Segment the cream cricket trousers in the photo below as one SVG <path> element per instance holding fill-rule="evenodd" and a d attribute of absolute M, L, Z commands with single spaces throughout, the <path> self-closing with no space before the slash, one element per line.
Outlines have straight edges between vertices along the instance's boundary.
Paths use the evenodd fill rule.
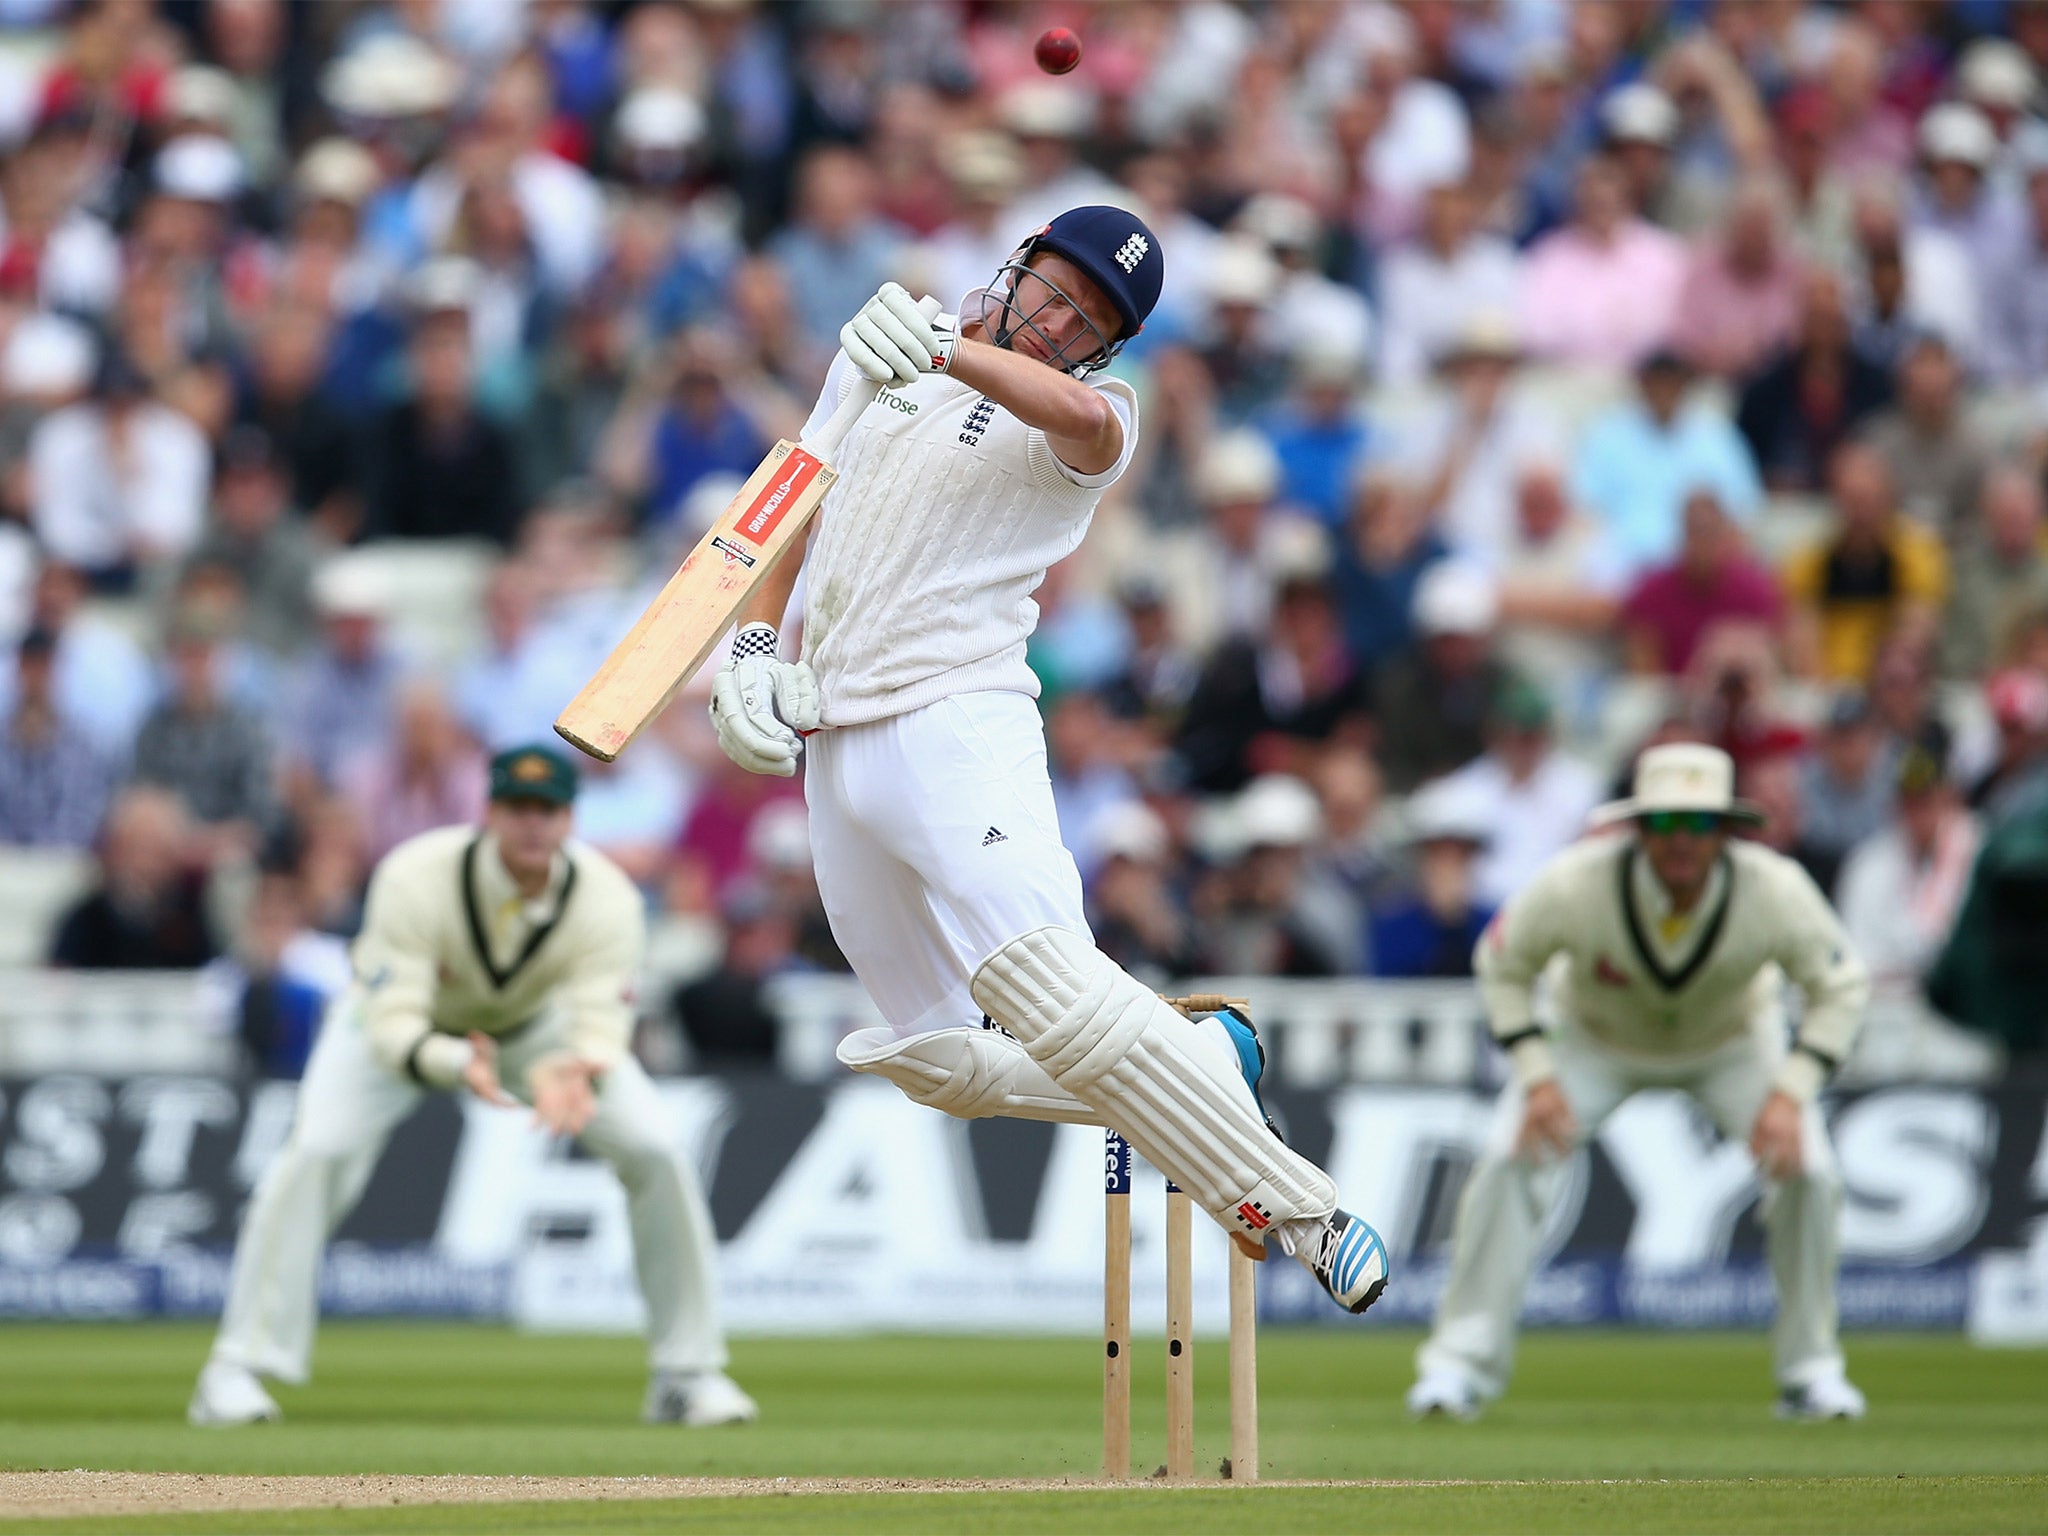
<path fill-rule="evenodd" d="M 1035 700 L 1020 692 L 984 691 L 949 697 L 896 717 L 818 732 L 806 741 L 805 790 L 818 887 L 834 936 L 883 1017 L 898 1036 L 978 1023 L 983 1012 L 969 994 L 970 978 L 990 955 L 1023 934 L 1053 925 L 1088 936 L 1079 873 L 1061 838 L 1048 771 L 1043 726 Z"/>
<path fill-rule="evenodd" d="M 1451 1271 L 1432 1332 L 1417 1354 L 1423 1375 L 1441 1371 L 1467 1378 L 1485 1398 L 1504 1392 L 1512 1370 L 1518 1319 L 1545 1218 L 1560 1190 L 1565 1167 L 1559 1159 L 1539 1163 L 1514 1152 L 1522 1120 L 1523 1092 L 1512 1082 L 1500 1098 L 1486 1148 L 1467 1180 L 1455 1219 Z M 1842 1187 L 1820 1111 L 1809 1103 L 1804 1116 L 1802 1175 L 1766 1187 L 1763 1207 L 1767 1247 L 1778 1303 L 1773 1338 L 1775 1372 L 1781 1387 L 1796 1387 L 1843 1367 L 1837 1334 L 1836 1280 Z M 1785 1052 L 1777 1039 L 1746 1033 L 1702 1058 L 1668 1067 L 1619 1056 L 1568 1028 L 1553 1037 L 1558 1083 L 1585 1139 L 1626 1099 L 1643 1088 L 1680 1088 L 1701 1105 L 1725 1137 L 1745 1143 Z"/>
<path fill-rule="evenodd" d="M 331 1234 L 357 1202 L 391 1133 L 429 1090 L 389 1068 L 375 1054 L 346 996 L 331 1006 L 301 1083 L 292 1131 L 253 1192 L 237 1243 L 227 1301 L 212 1356 L 293 1384 L 308 1380 L 316 1321 L 321 1254 Z M 598 1086 L 595 1114 L 579 1141 L 611 1165 L 626 1190 L 637 1279 L 649 1313 L 649 1359 L 653 1369 L 682 1372 L 723 1368 L 727 1358 L 716 1314 L 713 1268 L 715 1233 L 693 1168 L 683 1154 L 668 1109 L 640 1064 L 629 1056 L 605 1073 Z M 498 1066 L 506 1090 L 525 1100 L 525 1071 L 536 1058 L 564 1044 L 561 1020 L 546 1016 L 501 1045 Z"/>

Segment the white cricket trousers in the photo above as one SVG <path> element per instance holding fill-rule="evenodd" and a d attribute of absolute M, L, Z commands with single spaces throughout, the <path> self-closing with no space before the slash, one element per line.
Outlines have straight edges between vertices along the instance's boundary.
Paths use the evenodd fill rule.
<path fill-rule="evenodd" d="M 1043 725 L 1034 699 L 1018 692 L 984 691 L 949 697 L 897 717 L 818 732 L 806 740 L 805 788 L 818 886 L 834 936 L 884 1018 L 898 1036 L 977 1023 L 982 1011 L 968 993 L 973 972 L 1004 944 L 1039 927 L 1057 925 L 1087 936 L 1080 876 L 1061 838 L 1048 772 Z"/>
<path fill-rule="evenodd" d="M 327 1239 L 357 1202 L 391 1133 L 429 1090 L 387 1067 L 375 1054 L 346 996 L 330 1007 L 301 1084 L 292 1131 L 253 1192 L 237 1243 L 226 1306 L 212 1356 L 288 1383 L 308 1380 L 317 1317 L 319 1264 Z M 640 1064 L 627 1056 L 601 1077 L 593 1119 L 579 1139 L 587 1150 L 609 1162 L 626 1190 L 637 1278 L 649 1314 L 649 1358 L 654 1369 L 683 1372 L 723 1368 L 727 1358 L 716 1312 L 713 1268 L 715 1233 L 693 1168 L 683 1154 L 668 1109 Z M 498 1066 L 506 1091 L 526 1100 L 525 1071 L 536 1058 L 565 1044 L 561 1019 L 545 1016 L 501 1045 Z"/>
<path fill-rule="evenodd" d="M 1421 1372 L 1460 1374 L 1488 1398 L 1504 1392 L 1512 1370 L 1518 1321 L 1543 1222 L 1561 1188 L 1563 1163 L 1555 1159 L 1540 1163 L 1515 1153 L 1524 1108 L 1521 1088 L 1512 1082 L 1501 1095 L 1486 1149 L 1470 1174 L 1460 1200 L 1454 1228 L 1451 1272 L 1432 1333 L 1417 1353 Z M 1836 1278 L 1842 1189 L 1822 1115 L 1809 1103 L 1803 1119 L 1803 1174 L 1766 1187 L 1764 1203 L 1767 1250 L 1778 1300 L 1773 1339 L 1775 1371 L 1781 1387 L 1797 1387 L 1843 1367 L 1837 1332 Z M 1701 1105 L 1725 1137 L 1745 1143 L 1785 1052 L 1777 1039 L 1745 1033 L 1702 1058 L 1667 1067 L 1616 1056 L 1574 1029 L 1554 1036 L 1556 1079 L 1585 1139 L 1625 1100 L 1643 1088 L 1680 1088 Z"/>

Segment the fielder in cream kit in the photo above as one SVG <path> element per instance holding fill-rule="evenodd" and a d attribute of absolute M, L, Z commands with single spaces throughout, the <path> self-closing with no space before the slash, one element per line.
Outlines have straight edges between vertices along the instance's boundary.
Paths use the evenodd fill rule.
<path fill-rule="evenodd" d="M 1761 820 L 1755 808 L 1734 798 L 1732 761 L 1714 747 L 1670 744 L 1642 754 L 1631 798 L 1603 807 L 1594 820 L 1627 829 L 1567 848 L 1502 909 L 1479 942 L 1474 963 L 1492 1031 L 1513 1065 L 1488 1146 L 1471 1172 L 1456 1215 L 1451 1273 L 1407 1403 L 1414 1414 L 1470 1418 L 1507 1387 L 1518 1317 L 1545 1216 L 1558 1191 L 1565 1161 L 1629 1095 L 1647 1088 L 1681 1089 L 1695 1099 L 1727 1137 L 1746 1142 L 1765 1180 L 1764 1226 L 1779 1308 L 1772 1342 L 1781 1416 L 1800 1419 L 1861 1418 L 1866 1402 L 1846 1376 L 1836 1325 L 1837 1242 L 1842 1190 L 1815 1093 L 1851 1047 L 1868 995 L 1868 977 L 1820 889 L 1798 865 L 1756 842 L 1730 840 L 1731 824 Z M 1805 1007 L 1789 1043 L 1783 1002 L 1787 979 L 1804 994 Z M 1548 979 L 1555 1026 L 1538 1024 L 1538 978 Z"/>
<path fill-rule="evenodd" d="M 1112 1126 L 1259 1258 L 1270 1239 L 1309 1268 L 1342 1307 L 1363 1312 L 1386 1285 L 1385 1247 L 1368 1224 L 1339 1209 L 1333 1181 L 1274 1134 L 1257 1099 L 1264 1058 L 1249 1020 L 1235 1009 L 1188 1021 L 1093 945 L 1074 861 L 1060 840 L 1026 644 L 1038 617 L 1032 594 L 1049 567 L 1079 546 L 1100 495 L 1129 465 L 1139 428 L 1131 387 L 1098 372 L 1141 327 L 1159 295 L 1164 261 L 1154 234 L 1126 210 L 1090 206 L 1066 212 L 1032 235 L 957 315 L 930 318 L 903 288 L 889 283 L 850 321 L 806 435 L 831 414 L 860 377 L 885 385 L 842 444 L 836 481 L 808 533 L 802 660 L 782 660 L 775 629 L 795 584 L 799 559 L 786 559 L 741 611 L 732 657 L 714 679 L 712 712 L 726 753 L 750 771 L 788 775 L 807 751 L 806 789 L 819 886 L 836 937 L 888 1024 L 844 1040 L 841 1061 L 894 1082 L 919 1102 L 961 1118 L 1003 1115 Z"/>
<path fill-rule="evenodd" d="M 727 1356 L 714 1307 L 714 1230 L 695 1175 L 658 1091 L 628 1050 L 644 933 L 644 902 L 628 877 L 598 851 L 569 839 L 577 772 L 556 749 L 537 745 L 504 752 L 491 762 L 491 796 L 484 826 L 435 829 L 393 848 L 372 875 L 362 930 L 352 949 L 353 981 L 329 1009 L 302 1080 L 291 1134 L 254 1189 L 239 1238 L 221 1327 L 188 1409 L 192 1423 L 225 1426 L 281 1417 L 261 1378 L 301 1384 L 310 1376 L 321 1254 L 331 1232 L 358 1200 L 391 1132 L 429 1090 L 462 1090 L 492 1105 L 531 1104 L 536 1122 L 609 1162 L 626 1190 L 636 1272 L 648 1314 L 651 1381 L 642 1415 L 650 1421 L 705 1425 L 753 1420 L 756 1404 L 723 1373 Z"/>

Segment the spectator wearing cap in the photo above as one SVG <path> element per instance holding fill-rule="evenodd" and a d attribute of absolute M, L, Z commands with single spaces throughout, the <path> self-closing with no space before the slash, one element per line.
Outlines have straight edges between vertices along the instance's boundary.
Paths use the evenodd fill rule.
<path fill-rule="evenodd" d="M 1867 678 L 1882 640 L 1898 631 L 1929 638 L 1937 631 L 1949 588 L 1948 560 L 1940 539 L 1922 524 L 1899 513 L 1884 459 L 1871 447 L 1852 443 L 1838 450 L 1829 469 L 1835 524 L 1822 539 L 1794 555 L 1784 566 L 1783 584 L 1790 611 L 1786 650 L 1795 670 L 1837 682 Z"/>
<path fill-rule="evenodd" d="M 1870 957 L 1874 986 L 1896 997 L 1914 997 L 1949 934 L 1962 902 L 1982 837 L 1976 819 L 1961 804 L 1940 763 L 1923 749 L 1912 748 L 1902 756 L 1891 776 L 1892 797 L 1884 826 L 1856 844 L 1843 864 L 1836 895 L 1846 933 L 1859 954 Z"/>
<path fill-rule="evenodd" d="M 1665 229 L 1675 229 L 1672 204 L 1673 150 L 1679 134 L 1680 116 L 1675 102 L 1663 87 L 1646 79 L 1627 83 L 1610 92 L 1600 104 L 1597 119 L 1602 148 L 1611 156 L 1623 174 L 1629 205 L 1638 216 Z"/>
<path fill-rule="evenodd" d="M 1023 183 L 1024 165 L 1021 153 L 1009 135 L 993 130 L 975 130 L 949 135 L 940 148 L 940 163 L 953 191 L 953 217 L 921 243 L 916 256 L 920 269 L 931 274 L 932 291 L 950 311 L 962 305 L 966 295 L 989 284 L 1004 261 L 1019 243 L 1019 232 L 1003 222 L 1004 209 Z"/>
<path fill-rule="evenodd" d="M 1358 290 L 1330 279 L 1321 269 L 1328 235 L 1316 210 L 1302 199 L 1283 193 L 1261 192 L 1250 199 L 1232 222 L 1233 231 L 1264 246 L 1278 273 L 1267 322 L 1279 347 L 1298 360 L 1310 346 L 1320 346 L 1355 359 L 1360 370 L 1376 339 L 1374 318 L 1370 307 Z"/>
<path fill-rule="evenodd" d="M 1641 574 L 1620 607 L 1625 658 L 1630 671 L 1645 675 L 1683 676 L 1692 669 L 1695 655 L 1714 631 L 1727 626 L 1753 627 L 1775 634 L 1785 619 L 1782 595 L 1771 572 L 1749 554 L 1739 527 L 1730 519 L 1712 490 L 1693 490 L 1684 501 L 1681 542 L 1675 560 Z"/>
<path fill-rule="evenodd" d="M 205 438 L 190 419 L 156 400 L 133 363 L 117 352 L 103 357 L 90 398 L 45 416 L 30 436 L 31 514 L 36 533 L 51 556 L 84 572 L 97 585 L 115 590 L 130 584 L 141 565 L 186 554 L 202 535 L 210 460 Z"/>
<path fill-rule="evenodd" d="M 365 531 L 373 538 L 422 539 L 479 538 L 510 546 L 524 510 L 516 448 L 509 432 L 479 409 L 470 313 L 478 285 L 474 267 L 461 258 L 442 258 L 423 267 L 412 279 L 413 318 L 408 347 L 412 387 L 408 395 L 386 407 L 369 434 L 364 490 Z"/>
<path fill-rule="evenodd" d="M 386 592 L 375 571 L 344 555 L 331 559 L 313 578 L 313 602 L 320 621 L 317 643 L 298 662 L 287 679 L 277 735 L 290 777 L 331 787 L 339 783 L 341 771 L 356 754 L 379 754 L 388 749 L 401 668 L 384 635 Z"/>
<path fill-rule="evenodd" d="M 226 340 L 231 315 L 264 281 L 268 257 L 253 235 L 238 223 L 235 212 L 250 189 L 246 166 L 233 144 L 210 126 L 172 136 L 157 153 L 151 167 L 149 193 L 133 216 L 129 241 L 173 274 L 188 312 L 187 327 L 199 329 L 210 349 Z"/>
<path fill-rule="evenodd" d="M 1996 745 L 1991 761 L 1968 787 L 1967 802 L 1990 823 L 2002 822 L 2015 810 L 2048 800 L 2048 678 L 2027 668 L 2009 667 L 1992 674 L 1983 691 L 1996 733 Z"/>
<path fill-rule="evenodd" d="M 1095 873 L 1088 886 L 1086 906 L 1089 925 L 1098 948 L 1150 986 L 1161 987 L 1198 971 L 1200 962 L 1194 926 L 1171 877 L 1172 837 L 1164 821 L 1142 801 L 1131 799 L 1096 821 L 1087 840 Z"/>
<path fill-rule="evenodd" d="M 1487 832 L 1486 843 L 1474 875 L 1477 896 L 1485 906 L 1498 907 L 1524 885 L 1546 861 L 1580 835 L 1593 808 L 1603 797 L 1603 787 L 1594 772 L 1556 748 L 1549 700 L 1533 685 L 1515 678 L 1499 695 L 1488 723 L 1488 746 L 1483 755 L 1437 782 L 1445 792 L 1471 805 Z"/>
<path fill-rule="evenodd" d="M 1442 780 L 1421 786 L 1408 802 L 1410 869 L 1408 881 L 1373 912 L 1370 924 L 1371 972 L 1378 977 L 1407 979 L 1471 977 L 1473 952 L 1495 909 L 1479 894 L 1477 869 L 1489 837 L 1489 819 L 1484 808 L 1460 787 Z"/>
<path fill-rule="evenodd" d="M 1788 239 L 1784 193 L 1775 179 L 1759 173 L 1748 178 L 1736 189 L 1725 220 L 1715 234 L 1692 252 L 1672 346 L 1703 373 L 1726 380 L 1744 379 L 1791 342 L 1798 322 L 1804 265 Z"/>
<path fill-rule="evenodd" d="M 1978 108 L 1963 102 L 1948 102 L 1932 108 L 1920 121 L 1917 140 L 1923 174 L 1908 196 L 1909 215 L 1914 225 L 1943 232 L 1958 241 L 1967 253 L 1980 294 L 1997 274 L 2000 260 L 2020 236 L 2026 224 L 2019 202 L 1992 172 L 2002 148 L 1991 122 Z"/>
<path fill-rule="evenodd" d="M 1709 491 L 1724 514 L 1745 525 L 1756 517 L 1764 492 L 1749 447 L 1727 416 L 1703 399 L 1690 397 L 1694 374 L 1685 360 L 1665 349 L 1645 358 L 1637 370 L 1635 397 L 1609 408 L 1593 420 L 1582 438 L 1573 469 L 1573 498 L 1606 527 L 1619 555 L 1633 573 L 1654 568 L 1670 559 L 1681 543 L 1681 513 L 1689 495 Z"/>
<path fill-rule="evenodd" d="M 1359 402 L 1366 367 L 1363 353 L 1345 339 L 1310 337 L 1296 346 L 1291 359 L 1292 388 L 1288 396 L 1262 415 L 1260 425 L 1281 464 L 1280 497 L 1287 503 L 1307 512 L 1332 533 L 1340 530 L 1348 514 L 1351 487 L 1374 445 L 1374 436 Z"/>
<path fill-rule="evenodd" d="M 1397 386 L 1419 383 L 1485 317 L 1513 317 L 1519 302 L 1520 258 L 1508 240 L 1478 227 L 1479 210 L 1472 186 L 1448 180 L 1425 191 L 1418 235 L 1388 251 L 1379 270 L 1382 334 L 1378 372 L 1381 383 Z"/>
<path fill-rule="evenodd" d="M 1885 461 L 1902 512 L 1950 540 L 1966 534 L 1976 511 L 1979 487 L 1992 458 L 1991 447 L 1967 416 L 1960 362 L 1946 341 L 1934 333 L 1925 333 L 1907 345 L 1897 364 L 1895 403 L 1872 417 L 1860 435 Z"/>
<path fill-rule="evenodd" d="M 1515 468 L 1530 456 L 1555 450 L 1563 435 L 1537 398 L 1516 384 L 1525 357 L 1507 316 L 1482 314 L 1474 317 L 1437 358 L 1439 386 L 1394 436 L 1392 457 L 1416 486 L 1423 507 L 1446 538 L 1484 562 L 1496 562 L 1512 535 Z"/>
<path fill-rule="evenodd" d="M 1983 296 L 1986 320 L 1980 359 L 1988 376 L 2002 383 L 2024 385 L 2036 382 L 2048 372 L 2048 124 L 2032 122 L 2017 130 L 2010 155 L 2023 179 L 2024 215 L 1986 282 Z"/>
<path fill-rule="evenodd" d="M 1841 277 L 1830 269 L 1809 268 L 1802 281 L 1797 331 L 1788 345 L 1742 385 L 1736 422 L 1766 485 L 1777 492 L 1812 492 L 1822 489 L 1827 465 L 1837 447 L 1892 398 L 1891 378 L 1853 337 Z"/>
<path fill-rule="evenodd" d="M 185 564 L 186 573 L 202 567 L 225 567 L 237 577 L 244 597 L 243 631 L 255 644 L 279 659 L 296 655 L 312 638 L 316 623 L 311 600 L 311 577 L 320 549 L 304 523 L 292 513 L 286 471 L 268 437 L 256 426 L 233 427 L 221 446 L 209 529 Z"/>
<path fill-rule="evenodd" d="M 1496 583 L 1482 567 L 1454 557 L 1432 565 L 1416 585 L 1411 617 L 1418 641 L 1410 651 L 1386 664 L 1375 681 L 1379 757 L 1389 790 L 1400 794 L 1473 761 L 1485 750 L 1487 726 L 1511 677 L 1493 647 L 1499 607 Z"/>
<path fill-rule="evenodd" d="M 1832 889 L 1835 874 L 1849 851 L 1881 829 L 1890 813 L 1898 770 L 1906 749 L 1889 740 L 1865 693 L 1851 688 L 1834 696 L 1810 751 L 1800 756 L 1797 791 L 1801 807 L 1801 857 L 1826 889 Z"/>
<path fill-rule="evenodd" d="M 165 638 L 171 674 L 167 696 L 144 723 L 136 739 L 132 780 L 176 793 L 206 835 L 214 856 L 253 849 L 258 835 L 273 809 L 273 746 L 259 716 L 230 699 L 223 684 L 221 645 L 227 634 L 223 615 L 209 607 L 189 602 L 173 615 Z"/>
<path fill-rule="evenodd" d="M 117 779 L 112 758 L 63 712 L 56 693 L 56 635 L 37 627 L 24 635 L 16 650 L 12 707 L 0 728 L 0 845 L 89 848 L 97 835 Z"/>
<path fill-rule="evenodd" d="M 1908 221 L 1897 184 L 1886 181 L 1861 182 L 1852 194 L 1851 213 L 1856 251 L 1850 265 L 1856 343 L 1882 366 L 1894 367 L 1905 344 L 1926 330 L 1945 337 L 1959 356 L 1975 360 L 1984 346 L 1984 282 L 1965 243 L 1944 228 Z"/>
<path fill-rule="evenodd" d="M 405 840 L 436 827 L 481 821 L 487 798 L 488 773 L 486 757 L 461 726 L 440 686 L 428 678 L 407 680 L 396 692 L 391 745 L 383 752 L 358 755 L 340 768 L 340 789 L 364 830 L 366 856 L 374 862 Z M 587 806 L 579 804 L 579 822 Z"/>
<path fill-rule="evenodd" d="M 217 951 L 207 918 L 205 865 L 194 855 L 195 841 L 189 816 L 177 794 L 137 785 L 121 792 L 110 808 L 97 841 L 98 881 L 59 921 L 52 945 L 51 964 L 85 970 L 136 969 L 194 969 L 210 961 Z"/>
<path fill-rule="evenodd" d="M 329 394 L 322 379 L 332 337 L 328 323 L 316 306 L 286 301 L 269 309 L 251 334 L 247 369 L 236 404 L 237 428 L 257 434 L 246 442 L 266 441 L 276 472 L 283 473 L 287 508 L 316 526 L 330 543 L 347 542 L 360 528 L 362 515 L 357 468 L 359 446 L 351 422 Z"/>
<path fill-rule="evenodd" d="M 1243 423 L 1254 416 L 1286 389 L 1288 358 L 1271 322 L 1272 306 L 1281 286 L 1281 271 L 1262 243 L 1231 234 L 1215 243 L 1207 276 L 1208 321 L 1201 334 L 1199 351 L 1213 385 L 1218 413 L 1228 423 Z"/>
<path fill-rule="evenodd" d="M 1775 145 L 1762 94 L 1779 88 L 1754 73 L 1728 43 L 1703 26 L 1661 51 L 1650 69 L 1649 86 L 1662 92 L 1673 106 L 1668 169 L 1658 181 L 1654 198 L 1642 206 L 1653 221 L 1691 237 L 1718 222 L 1733 179 L 1754 176 L 1772 165 Z"/>
<path fill-rule="evenodd" d="M 1230 792 L 1260 772 L 1292 769 L 1312 744 L 1338 739 L 1363 740 L 1373 705 L 1370 680 L 1349 654 L 1330 587 L 1321 575 L 1298 571 L 1280 581 L 1270 622 L 1258 635 L 1233 638 L 1217 648 L 1196 683 L 1174 745 L 1192 787 L 1209 792 Z"/>
<path fill-rule="evenodd" d="M 1126 193 L 1087 163 L 1080 151 L 1096 121 L 1093 101 L 1082 89 L 1067 81 L 1032 80 L 1006 90 L 996 103 L 997 123 L 1013 137 L 1024 160 L 1021 185 L 1005 207 L 999 223 L 1012 232 L 1013 248 L 1034 230 L 1072 207 L 1120 203 Z M 834 314 L 833 329 L 862 302 L 859 297 Z"/>
<path fill-rule="evenodd" d="M 1528 251 L 1523 268 L 1519 316 L 1522 334 L 1533 352 L 1544 360 L 1620 372 L 1628 370 L 1670 342 L 1688 261 L 1682 241 L 1636 216 L 1628 206 L 1626 178 L 1610 155 L 1589 156 L 1578 171 L 1573 222 L 1539 239 Z"/>
<path fill-rule="evenodd" d="M 2048 613 L 2048 524 L 2044 524 L 2043 489 L 2037 474 L 2020 464 L 1995 464 L 1983 478 L 1976 515 L 1952 545 L 1952 595 L 1945 612 L 1941 641 L 1941 669 L 1951 678 L 1974 679 L 2010 657 L 2023 624 L 2032 616 Z"/>
<path fill-rule="evenodd" d="M 1347 535 L 1338 543 L 1331 578 L 1351 656 L 1370 673 L 1411 648 L 1415 637 L 1412 619 L 1415 589 L 1427 571 L 1450 554 L 1451 546 L 1428 515 L 1412 483 L 1392 469 L 1369 467 L 1358 481 Z"/>
<path fill-rule="evenodd" d="M 1209 854 L 1218 867 L 1196 899 L 1198 967 L 1207 974 L 1318 977 L 1338 974 L 1357 950 L 1357 913 L 1340 894 L 1335 907 L 1318 904 L 1315 898 L 1334 894 L 1311 883 L 1312 850 L 1322 827 L 1316 797 L 1298 778 L 1278 773 L 1256 777 L 1218 811 L 1209 831 Z"/>

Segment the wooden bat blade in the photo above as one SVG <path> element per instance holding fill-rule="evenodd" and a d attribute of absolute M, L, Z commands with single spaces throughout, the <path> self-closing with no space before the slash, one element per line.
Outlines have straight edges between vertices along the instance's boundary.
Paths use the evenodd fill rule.
<path fill-rule="evenodd" d="M 756 586 L 766 577 L 811 519 L 837 477 L 829 463 L 786 439 L 775 446 L 604 663 L 557 717 L 555 731 L 578 749 L 601 761 L 612 761 L 700 667 Z"/>

